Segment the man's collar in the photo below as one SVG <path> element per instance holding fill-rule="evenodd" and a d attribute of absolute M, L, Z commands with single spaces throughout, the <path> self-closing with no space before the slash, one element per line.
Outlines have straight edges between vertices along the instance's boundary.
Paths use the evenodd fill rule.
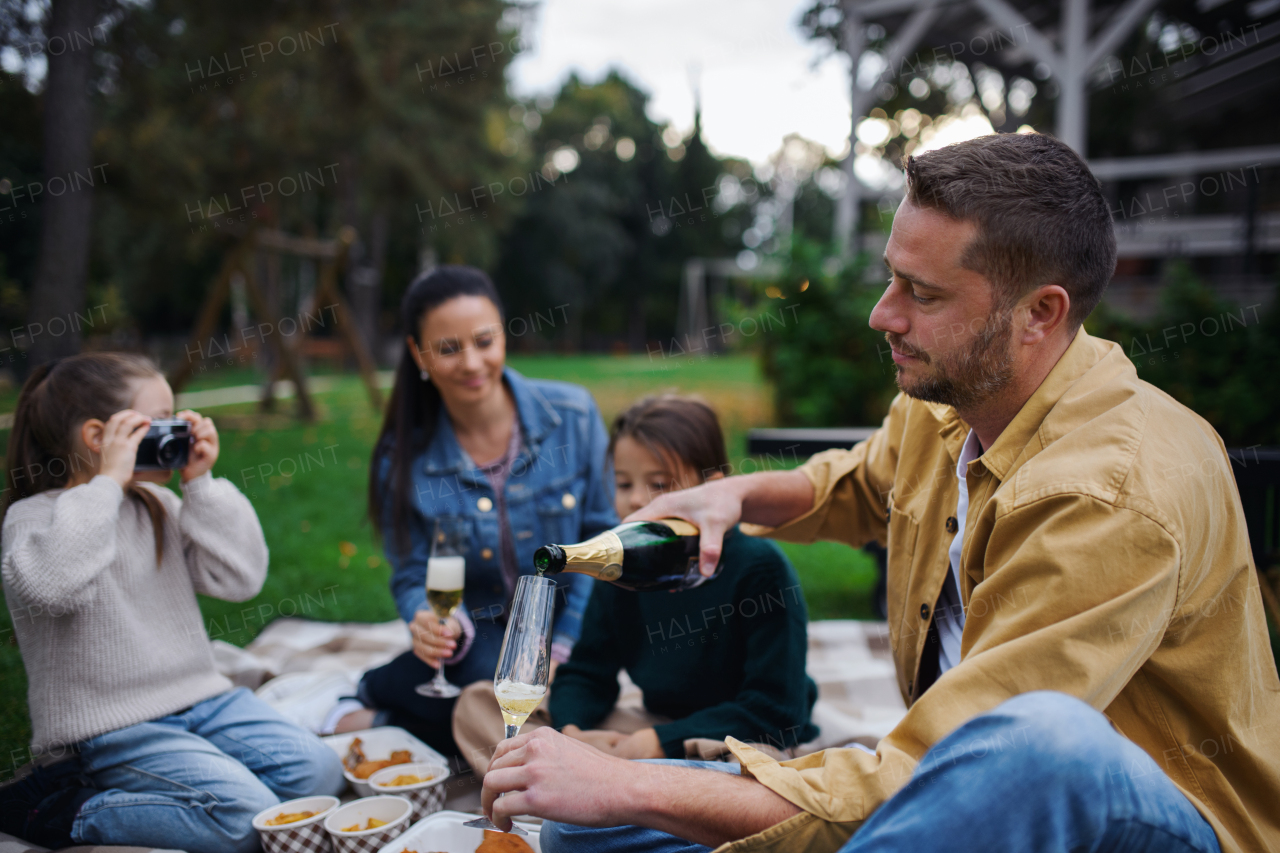
<path fill-rule="evenodd" d="M 1012 467 L 1024 454 L 1030 441 L 1049 413 L 1073 384 L 1101 359 L 1102 354 L 1095 340 L 1081 326 L 1072 342 L 1037 389 L 1001 433 L 992 446 L 984 451 L 980 461 L 1002 482 Z"/>

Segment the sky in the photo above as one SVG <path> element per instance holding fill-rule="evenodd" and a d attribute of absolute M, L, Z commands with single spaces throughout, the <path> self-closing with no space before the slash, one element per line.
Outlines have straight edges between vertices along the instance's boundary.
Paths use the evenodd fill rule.
<path fill-rule="evenodd" d="M 631 82 L 650 94 L 649 116 L 657 122 L 670 122 L 683 133 L 693 126 L 695 79 L 701 92 L 703 139 L 717 154 L 746 158 L 760 164 L 780 148 L 784 137 L 793 132 L 823 144 L 833 156 L 847 150 L 850 117 L 847 56 L 833 55 L 824 43 L 804 41 L 796 23 L 808 0 L 541 0 L 524 29 L 526 52 L 511 67 L 512 92 L 521 97 L 554 93 L 572 70 L 588 81 L 600 80 L 610 67 L 617 67 Z"/>

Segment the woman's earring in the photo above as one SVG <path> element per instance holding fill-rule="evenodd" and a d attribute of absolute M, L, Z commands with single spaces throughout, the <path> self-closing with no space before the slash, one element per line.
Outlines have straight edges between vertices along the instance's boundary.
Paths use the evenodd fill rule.
<path fill-rule="evenodd" d="M 421 379 L 424 381 L 429 381 L 429 374 L 427 370 L 423 369 L 420 372 Z"/>

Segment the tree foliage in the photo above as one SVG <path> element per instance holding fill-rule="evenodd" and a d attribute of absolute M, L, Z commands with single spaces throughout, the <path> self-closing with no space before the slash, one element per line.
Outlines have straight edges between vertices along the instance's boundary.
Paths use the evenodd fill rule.
<path fill-rule="evenodd" d="M 497 277 L 514 313 L 543 311 L 564 304 L 572 329 L 559 342 L 572 348 L 601 348 L 611 341 L 627 341 L 633 350 L 642 350 L 648 340 L 672 336 L 684 261 L 691 257 L 726 257 L 737 253 L 736 238 L 751 215 L 745 200 L 720 193 L 723 176 L 750 173 L 746 163 L 717 158 L 705 148 L 696 126 L 692 135 L 681 140 L 646 116 L 647 96 L 615 71 L 591 85 L 572 75 L 544 111 L 540 112 L 525 136 L 533 166 L 557 177 L 554 185 L 528 195 L 504 242 Z M 575 163 L 571 171 L 556 170 L 557 155 L 563 164 Z"/>

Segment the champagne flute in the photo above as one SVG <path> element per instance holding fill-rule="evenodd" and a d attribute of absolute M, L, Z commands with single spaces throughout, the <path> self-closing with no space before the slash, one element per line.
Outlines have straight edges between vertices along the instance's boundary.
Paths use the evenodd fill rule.
<path fill-rule="evenodd" d="M 494 690 L 505 722 L 505 738 L 512 738 L 545 696 L 549 679 L 550 645 L 556 588 L 555 582 L 546 578 L 526 575 L 520 577 L 503 641 L 494 680 Z M 466 826 L 492 830 L 498 829 L 486 816 L 466 822 Z M 513 823 L 510 832 L 522 835 L 528 834 Z"/>
<path fill-rule="evenodd" d="M 462 518 L 438 518 L 435 522 L 431 548 L 425 579 L 427 601 L 442 625 L 455 613 L 462 601 L 465 571 L 465 550 L 468 544 L 468 527 Z M 443 658 L 436 674 L 431 681 L 418 685 L 415 689 L 418 694 L 426 697 L 449 698 L 458 696 L 462 690 L 445 679 Z"/>

